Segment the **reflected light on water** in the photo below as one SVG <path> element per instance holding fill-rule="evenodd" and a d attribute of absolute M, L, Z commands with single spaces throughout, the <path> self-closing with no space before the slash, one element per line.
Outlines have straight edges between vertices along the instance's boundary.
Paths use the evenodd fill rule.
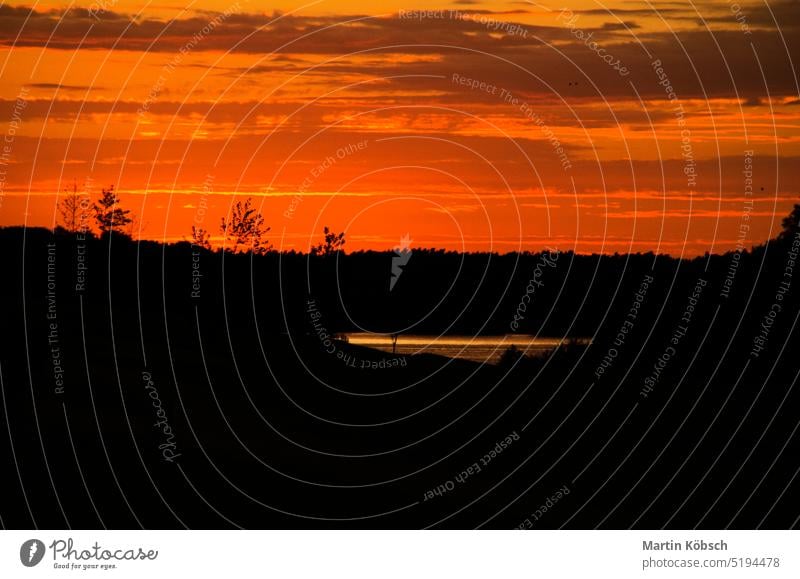
<path fill-rule="evenodd" d="M 395 355 L 429 354 L 479 362 L 496 363 L 509 347 L 514 346 L 523 353 L 530 355 L 540 354 L 553 349 L 561 344 L 569 342 L 588 345 L 589 339 L 575 339 L 540 337 L 529 335 L 513 334 L 497 336 L 479 336 L 457 335 L 438 336 L 410 334 L 397 336 L 396 348 L 393 344 L 393 336 L 389 334 L 359 333 L 346 333 L 339 336 L 351 344 L 391 353 L 394 349 Z"/>

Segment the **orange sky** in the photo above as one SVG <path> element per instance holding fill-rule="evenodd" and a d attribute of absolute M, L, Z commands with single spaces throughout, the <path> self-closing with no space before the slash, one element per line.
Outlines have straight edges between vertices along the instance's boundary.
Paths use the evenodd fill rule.
<path fill-rule="evenodd" d="M 113 183 L 137 216 L 138 238 L 183 240 L 194 223 L 215 232 L 236 196 L 254 196 L 272 230 L 270 240 L 278 247 L 303 249 L 319 241 L 323 225 L 347 233 L 347 249 L 392 248 L 408 233 L 413 245 L 463 250 L 536 250 L 546 246 L 582 251 L 656 251 L 687 255 L 734 249 L 745 224 L 747 247 L 773 235 L 793 203 L 798 202 L 800 102 L 796 74 L 799 12 L 792 2 L 706 2 L 570 1 L 565 13 L 560 2 L 427 2 L 425 12 L 403 2 L 383 2 L 372 12 L 356 1 L 276 2 L 267 10 L 258 2 L 197 1 L 186 6 L 101 1 L 5 3 L 0 11 L 0 224 L 54 225 L 56 193 L 75 183 L 93 193 Z M 752 161 L 752 182 L 742 171 Z"/>

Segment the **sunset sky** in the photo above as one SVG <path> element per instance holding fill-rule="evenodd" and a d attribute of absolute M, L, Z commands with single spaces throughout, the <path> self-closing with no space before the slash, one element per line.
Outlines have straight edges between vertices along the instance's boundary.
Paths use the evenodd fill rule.
<path fill-rule="evenodd" d="M 269 239 L 277 247 L 303 250 L 320 241 L 323 225 L 347 234 L 347 250 L 393 248 L 408 233 L 413 247 L 505 251 L 554 248 L 584 252 L 653 251 L 686 256 L 731 250 L 742 240 L 746 248 L 776 234 L 782 218 L 800 198 L 800 91 L 797 80 L 799 11 L 795 0 L 770 2 L 612 1 L 425 2 L 423 7 L 405 2 L 201 0 L 187 3 L 81 2 L 6 2 L 0 8 L 0 225 L 55 225 L 56 193 L 75 184 L 93 195 L 112 183 L 137 217 L 135 237 L 171 241 L 185 239 L 193 223 L 216 233 L 233 200 L 252 196 L 272 228 Z"/>

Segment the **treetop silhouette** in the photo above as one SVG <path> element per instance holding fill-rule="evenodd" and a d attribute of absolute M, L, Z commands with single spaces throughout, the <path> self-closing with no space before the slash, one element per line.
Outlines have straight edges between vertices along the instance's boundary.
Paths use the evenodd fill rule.
<path fill-rule="evenodd" d="M 244 202 L 237 201 L 233 206 L 228 220 L 224 216 L 221 220 L 220 230 L 224 237 L 224 249 L 232 253 L 245 252 L 250 251 L 255 254 L 264 254 L 272 249 L 272 245 L 263 238 L 266 233 L 270 231 L 271 227 L 265 227 L 265 219 L 261 213 L 252 207 L 252 198 L 248 197 Z"/>
<path fill-rule="evenodd" d="M 343 251 L 343 247 L 346 242 L 344 232 L 337 233 L 332 232 L 326 225 L 323 230 L 324 236 L 324 242 L 312 247 L 311 252 L 312 255 L 319 255 L 326 256 L 334 254 L 339 251 Z"/>
<path fill-rule="evenodd" d="M 129 216 L 130 210 L 119 208 L 119 196 L 115 193 L 113 184 L 107 189 L 103 188 L 100 199 L 94 204 L 95 218 L 101 234 L 109 234 L 113 231 L 119 233 L 123 233 L 121 229 L 133 223 L 133 218 Z"/>

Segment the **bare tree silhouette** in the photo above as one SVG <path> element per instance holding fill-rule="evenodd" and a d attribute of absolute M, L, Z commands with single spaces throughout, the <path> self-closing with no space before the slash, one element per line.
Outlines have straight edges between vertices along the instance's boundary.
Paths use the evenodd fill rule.
<path fill-rule="evenodd" d="M 90 216 L 90 212 L 91 206 L 88 194 L 84 193 L 78 191 L 76 182 L 74 180 L 72 187 L 64 190 L 64 197 L 58 204 L 58 210 L 60 217 L 60 223 L 63 228 L 72 234 L 87 230 L 87 222 Z"/>

